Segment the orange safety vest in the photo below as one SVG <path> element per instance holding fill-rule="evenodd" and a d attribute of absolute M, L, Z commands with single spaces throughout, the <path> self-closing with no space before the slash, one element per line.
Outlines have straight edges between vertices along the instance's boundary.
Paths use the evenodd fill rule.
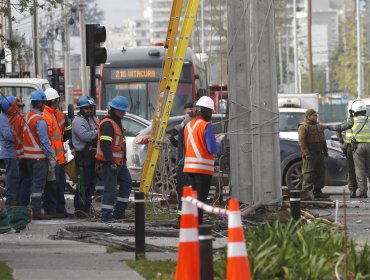
<path fill-rule="evenodd" d="M 20 159 L 24 157 L 23 138 L 23 132 L 25 121 L 24 123 L 25 114 L 20 111 L 18 106 L 17 103 L 19 99 L 16 96 L 16 98 L 6 113 L 9 117 L 9 123 L 15 144 L 16 148 L 16 156 L 19 160 Z"/>
<path fill-rule="evenodd" d="M 114 130 L 114 135 L 113 140 L 111 143 L 111 148 L 115 163 L 118 165 L 122 165 L 124 161 L 125 155 L 124 146 L 123 129 L 121 129 L 119 125 L 113 120 L 109 118 L 105 118 L 100 122 L 99 126 L 106 122 L 110 122 L 111 123 Z M 103 161 L 107 161 L 104 156 L 103 152 L 100 146 L 100 130 L 99 128 L 98 135 L 98 141 L 97 148 L 96 159 Z"/>
<path fill-rule="evenodd" d="M 38 120 L 44 119 L 40 115 L 32 111 L 30 111 L 26 116 L 24 128 L 23 132 L 24 148 L 24 158 L 29 159 L 43 159 L 47 157 L 41 148 L 41 143 L 38 137 L 37 136 L 36 124 Z"/>
<path fill-rule="evenodd" d="M 55 115 L 56 119 L 61 131 L 64 132 L 65 122 L 65 117 L 64 113 L 58 110 L 55 110 Z"/>
<path fill-rule="evenodd" d="M 43 115 L 48 127 L 48 135 L 51 142 L 51 147 L 55 152 L 58 164 L 61 165 L 65 163 L 66 162 L 63 141 L 63 134 L 58 124 L 55 114 L 55 109 L 50 108 L 49 106 L 45 106 L 44 108 Z"/>
<path fill-rule="evenodd" d="M 208 152 L 206 142 L 204 138 L 204 135 L 206 127 L 209 122 L 200 117 L 195 117 L 186 125 L 184 130 L 185 154 L 184 167 L 183 172 L 192 173 L 206 174 L 213 175 L 214 171 L 214 156 Z"/>
<path fill-rule="evenodd" d="M 19 160 L 20 159 L 24 157 L 23 134 L 23 133 L 25 122 L 24 123 L 25 114 L 21 113 L 23 114 L 18 115 L 14 115 L 9 118 L 9 122 L 12 134 L 15 142 L 16 148 L 16 156 Z"/>

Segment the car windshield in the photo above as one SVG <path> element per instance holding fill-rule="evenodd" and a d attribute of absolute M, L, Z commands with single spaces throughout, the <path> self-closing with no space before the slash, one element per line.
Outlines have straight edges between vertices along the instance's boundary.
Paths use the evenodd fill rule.
<path fill-rule="evenodd" d="M 153 114 L 158 97 L 158 92 L 159 82 L 137 82 L 133 83 L 123 83 L 107 84 L 105 85 L 102 103 L 102 108 L 106 110 L 107 100 L 111 100 L 118 95 L 125 96 L 129 102 L 129 112 L 149 120 L 153 118 Z M 181 115 L 183 111 L 183 105 L 188 102 L 192 101 L 192 83 L 179 83 L 171 112 L 171 116 Z"/>
<path fill-rule="evenodd" d="M 304 121 L 304 113 L 302 112 L 280 112 L 279 117 L 279 131 L 282 132 L 294 132 L 298 131 L 298 124 Z"/>

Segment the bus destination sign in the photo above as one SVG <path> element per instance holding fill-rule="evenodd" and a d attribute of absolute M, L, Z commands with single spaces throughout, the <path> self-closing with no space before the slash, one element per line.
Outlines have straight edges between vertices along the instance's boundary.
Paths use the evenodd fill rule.
<path fill-rule="evenodd" d="M 144 68 L 140 69 L 116 69 L 112 70 L 111 76 L 111 80 L 116 80 L 135 79 L 141 79 L 156 78 L 156 77 L 160 78 L 161 74 L 161 69 L 147 68 Z"/>

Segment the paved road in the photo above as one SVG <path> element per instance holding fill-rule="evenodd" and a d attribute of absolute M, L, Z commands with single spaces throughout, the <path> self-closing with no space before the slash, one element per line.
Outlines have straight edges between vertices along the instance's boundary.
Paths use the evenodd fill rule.
<path fill-rule="evenodd" d="M 75 219 L 63 219 L 65 220 L 32 221 L 27 228 L 19 233 L 0 234 L 0 260 L 8 262 L 14 270 L 15 280 L 65 280 L 84 279 L 95 280 L 108 279 L 112 280 L 119 279 L 144 279 L 128 267 L 124 261 L 136 258 L 133 252 L 124 252 L 108 254 L 105 246 L 66 240 L 50 240 L 47 236 L 56 234 L 59 228 L 63 228 L 67 225 L 104 225 Z M 347 222 L 350 236 L 361 242 L 370 242 L 370 199 L 348 199 Z M 147 237 L 146 242 L 161 246 L 177 246 L 178 238 L 167 238 Z M 338 200 L 340 206 L 343 200 L 342 187 L 325 187 L 324 192 L 330 193 L 333 200 Z M 312 213 L 335 220 L 336 211 L 334 207 L 327 209 L 311 209 Z M 148 259 L 177 259 L 177 253 L 146 253 Z M 214 247 L 221 247 L 226 245 L 226 238 L 218 238 L 214 243 Z M 337 215 L 338 222 L 344 222 L 343 208 L 339 208 Z M 132 242 L 134 238 L 129 238 Z"/>

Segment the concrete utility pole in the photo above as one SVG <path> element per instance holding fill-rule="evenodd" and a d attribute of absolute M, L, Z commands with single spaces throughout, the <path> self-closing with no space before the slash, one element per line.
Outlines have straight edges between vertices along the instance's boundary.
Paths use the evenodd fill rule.
<path fill-rule="evenodd" d="M 13 35 L 12 28 L 12 15 L 11 11 L 12 9 L 10 0 L 8 0 L 8 2 L 7 3 L 9 12 L 8 17 L 8 29 L 9 27 L 8 34 L 8 39 L 11 40 L 12 40 Z M 15 49 L 11 50 L 11 72 L 14 72 L 15 70 Z"/>
<path fill-rule="evenodd" d="M 38 78 L 39 76 L 40 78 L 40 72 L 39 49 L 39 44 L 38 40 L 39 36 L 38 31 L 38 26 L 37 7 L 37 2 L 38 1 L 34 0 L 33 5 L 34 12 L 33 19 L 33 41 L 34 61 L 34 77 Z"/>
<path fill-rule="evenodd" d="M 66 2 L 67 3 L 69 2 L 67 1 L 62 1 L 61 6 L 61 13 L 63 16 L 64 21 L 63 24 L 63 34 L 62 38 L 63 48 L 63 58 L 64 78 L 65 100 L 66 110 L 68 105 L 69 104 L 73 104 L 73 98 L 71 88 L 71 80 L 70 61 L 70 57 L 69 53 L 70 49 L 70 37 L 68 19 L 69 21 L 69 12 L 68 10 L 63 8 Z"/>
<path fill-rule="evenodd" d="M 79 3 L 79 19 L 80 29 L 81 49 L 81 60 L 80 58 L 81 64 L 80 63 L 81 71 L 82 91 L 83 95 L 89 95 L 88 92 L 87 80 L 86 59 L 86 46 L 85 29 L 84 10 L 86 6 L 84 0 L 80 0 Z"/>
<path fill-rule="evenodd" d="M 228 2 L 228 28 L 229 32 L 228 41 L 228 77 L 230 113 L 230 125 L 229 129 L 231 154 L 231 194 L 243 202 L 251 204 L 267 203 L 281 197 L 280 153 L 278 117 L 277 92 L 276 67 L 274 37 L 274 1 L 270 0 L 250 1 L 235 0 Z"/>
<path fill-rule="evenodd" d="M 360 0 L 356 0 L 356 7 L 357 27 L 357 67 L 358 93 L 358 98 L 362 98 L 363 96 L 363 79 L 362 74 L 363 76 L 362 69 L 362 55 L 361 51 L 362 47 L 361 28 L 361 23 L 360 4 Z"/>
<path fill-rule="evenodd" d="M 307 0 L 307 39 L 308 55 L 307 60 L 308 58 L 308 91 L 309 93 L 313 93 L 313 73 L 312 54 L 312 0 Z"/>
<path fill-rule="evenodd" d="M 297 28 L 296 9 L 296 0 L 293 0 L 293 33 L 294 41 L 293 40 L 294 47 L 294 68 L 295 86 L 295 93 L 300 93 L 298 83 L 299 83 L 298 76 L 298 58 L 297 33 Z"/>

